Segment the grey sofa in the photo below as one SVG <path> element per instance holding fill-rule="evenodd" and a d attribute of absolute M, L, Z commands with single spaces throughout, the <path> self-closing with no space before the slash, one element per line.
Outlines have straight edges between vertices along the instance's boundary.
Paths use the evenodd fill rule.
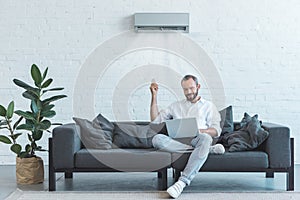
<path fill-rule="evenodd" d="M 163 190 L 167 189 L 167 168 L 173 168 L 173 176 L 174 180 L 178 179 L 190 155 L 188 152 L 183 154 L 163 152 L 152 149 L 124 149 L 94 150 L 88 150 L 83 147 L 79 136 L 80 130 L 78 126 L 74 124 L 67 124 L 55 128 L 53 131 L 53 137 L 49 139 L 49 191 L 56 191 L 56 172 L 63 172 L 66 178 L 73 178 L 73 172 L 157 172 L 158 182 L 158 189 Z M 269 123 L 263 123 L 262 127 L 269 132 L 269 136 L 266 141 L 256 149 L 251 151 L 235 152 L 226 152 L 222 155 L 216 155 L 210 154 L 207 161 L 200 171 L 215 172 L 265 172 L 267 178 L 273 178 L 275 172 L 282 172 L 287 174 L 287 179 L 286 190 L 294 190 L 294 140 L 290 136 L 289 128 L 280 125 Z M 142 122 L 135 122 L 140 125 L 145 125 L 148 123 Z"/>

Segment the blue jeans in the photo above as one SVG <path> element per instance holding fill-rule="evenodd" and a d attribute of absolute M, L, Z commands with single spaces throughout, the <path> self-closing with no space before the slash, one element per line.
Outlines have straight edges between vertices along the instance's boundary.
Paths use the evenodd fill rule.
<path fill-rule="evenodd" d="M 158 134 L 153 137 L 152 142 L 154 148 L 165 151 L 175 153 L 192 152 L 190 156 L 187 164 L 184 169 L 182 174 L 179 179 L 180 180 L 184 182 L 189 186 L 192 180 L 199 171 L 207 159 L 209 153 L 209 149 L 212 143 L 212 137 L 205 133 L 201 133 L 203 134 L 200 134 L 196 137 L 190 142 L 190 145 L 184 144 L 173 139 L 167 136 L 162 134 Z"/>

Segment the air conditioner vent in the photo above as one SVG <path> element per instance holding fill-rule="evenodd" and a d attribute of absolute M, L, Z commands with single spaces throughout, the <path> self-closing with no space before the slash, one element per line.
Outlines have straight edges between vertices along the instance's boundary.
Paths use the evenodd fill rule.
<path fill-rule="evenodd" d="M 169 31 L 183 32 L 188 33 L 189 31 L 189 13 L 135 13 L 134 18 L 134 28 L 136 32 L 171 32 Z"/>

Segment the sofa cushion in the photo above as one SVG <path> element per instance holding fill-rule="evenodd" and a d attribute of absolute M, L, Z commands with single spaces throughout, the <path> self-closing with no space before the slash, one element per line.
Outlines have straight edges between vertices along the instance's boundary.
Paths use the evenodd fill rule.
<path fill-rule="evenodd" d="M 130 122 L 126 123 L 117 123 L 113 124 L 115 125 L 113 140 L 113 144 L 115 148 L 152 148 L 152 140 L 153 136 L 157 133 L 152 129 L 151 129 L 149 125 L 138 125 L 133 122 Z"/>
<path fill-rule="evenodd" d="M 226 152 L 222 155 L 210 154 L 209 155 L 207 160 L 201 169 L 201 171 L 245 171 L 263 169 L 268 168 L 269 165 L 268 160 L 268 156 L 265 152 L 259 151 L 248 151 L 244 152 Z M 190 153 L 186 153 L 182 154 L 178 153 L 172 153 L 172 167 L 176 169 L 183 170 L 187 163 Z"/>
<path fill-rule="evenodd" d="M 86 119 L 83 119 L 75 117 L 73 119 L 80 128 L 80 137 L 83 144 L 86 148 L 93 149 L 111 149 L 112 147 L 112 134 L 111 127 L 105 122 L 104 121 L 102 116 L 98 116 L 92 121 L 90 121 Z"/>
<path fill-rule="evenodd" d="M 106 169 L 112 171 L 133 171 L 140 172 L 153 171 L 167 167 L 169 167 L 171 162 L 171 154 L 166 152 L 157 151 L 154 149 L 114 149 L 106 150 L 86 149 L 82 149 L 75 154 L 75 168 L 96 168 L 100 170 Z"/>

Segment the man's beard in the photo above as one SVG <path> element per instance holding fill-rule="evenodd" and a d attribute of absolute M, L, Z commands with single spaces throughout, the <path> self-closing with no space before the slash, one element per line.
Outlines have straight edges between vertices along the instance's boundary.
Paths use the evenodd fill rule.
<path fill-rule="evenodd" d="M 185 95 L 188 102 L 189 101 L 191 102 L 196 99 L 198 95 L 198 88 L 196 92 L 197 93 L 192 94 L 194 93 L 192 93 Z"/>

